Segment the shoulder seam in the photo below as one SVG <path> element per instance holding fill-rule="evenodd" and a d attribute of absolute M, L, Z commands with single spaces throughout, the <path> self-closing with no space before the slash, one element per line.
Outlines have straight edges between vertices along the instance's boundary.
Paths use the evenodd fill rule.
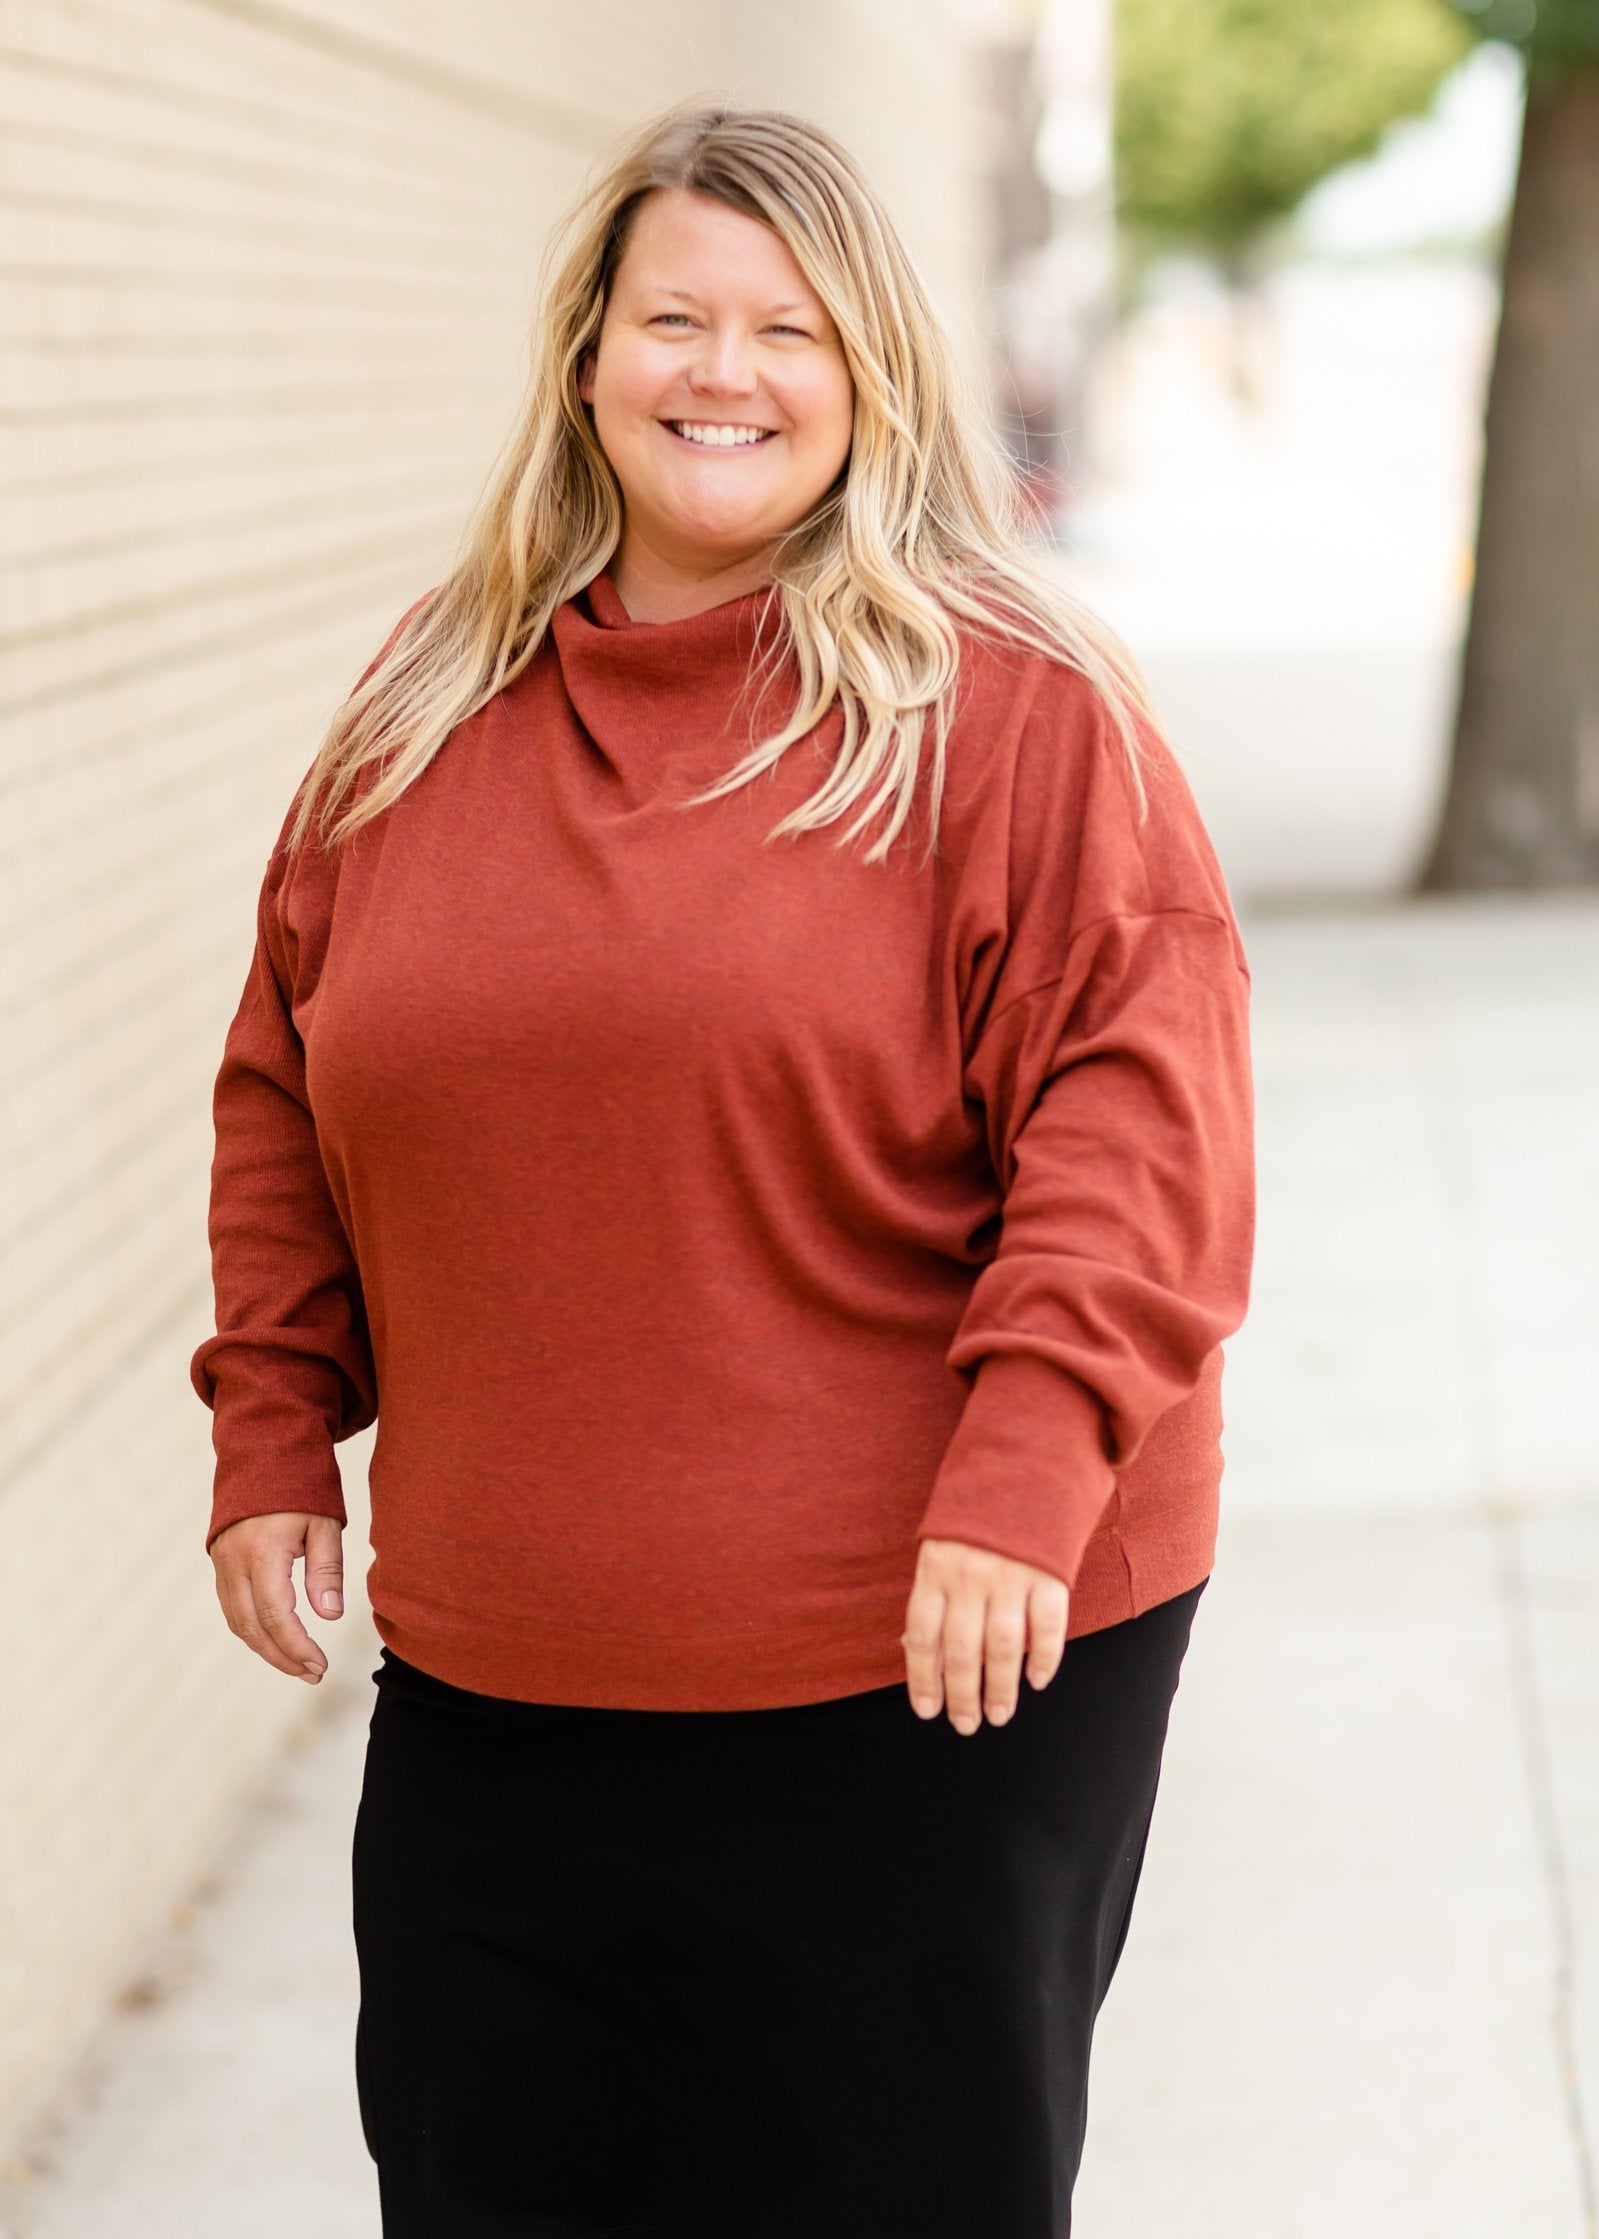
<path fill-rule="evenodd" d="M 1215 912 L 1174 906 L 1146 912 L 1110 912 L 1075 929 L 1067 943 L 1067 960 L 1082 937 L 1106 925 L 1121 923 L 1131 924 L 1152 922 L 1158 919 L 1181 917 L 1216 926 L 1232 939 L 1235 931 L 1228 920 Z M 1064 965 L 1060 972 L 1009 997 L 985 1022 L 985 1031 L 1016 1005 L 1059 985 L 1067 974 Z M 1235 967 L 1247 979 L 1247 968 L 1234 956 Z"/>

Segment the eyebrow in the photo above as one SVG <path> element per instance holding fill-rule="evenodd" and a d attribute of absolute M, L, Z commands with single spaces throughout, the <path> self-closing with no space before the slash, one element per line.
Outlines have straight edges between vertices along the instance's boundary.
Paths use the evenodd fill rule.
<path fill-rule="evenodd" d="M 777 317 L 796 312 L 814 316 L 812 307 L 802 302 L 792 302 L 767 307 L 764 316 Z M 659 287 L 653 291 L 669 298 L 690 303 L 697 303 L 701 300 L 690 291 Z"/>

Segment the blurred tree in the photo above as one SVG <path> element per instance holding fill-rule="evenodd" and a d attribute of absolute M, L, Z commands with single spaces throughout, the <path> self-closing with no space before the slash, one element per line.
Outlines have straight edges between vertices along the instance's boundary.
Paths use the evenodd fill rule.
<path fill-rule="evenodd" d="M 1458 0 L 1482 35 L 1510 39 L 1526 52 L 1528 87 L 1517 186 L 1506 244 L 1499 329 L 1488 395 L 1476 562 L 1448 789 L 1438 834 L 1421 884 L 1430 889 L 1554 887 L 1599 881 L 1599 0 Z"/>
<path fill-rule="evenodd" d="M 1118 212 L 1148 247 L 1188 243 L 1212 253 L 1236 284 L 1248 277 L 1250 250 L 1271 222 L 1285 217 L 1322 176 L 1373 150 L 1390 122 L 1425 109 L 1440 81 L 1468 50 L 1472 34 L 1443 0 L 1171 0 L 1116 0 L 1115 132 Z"/>

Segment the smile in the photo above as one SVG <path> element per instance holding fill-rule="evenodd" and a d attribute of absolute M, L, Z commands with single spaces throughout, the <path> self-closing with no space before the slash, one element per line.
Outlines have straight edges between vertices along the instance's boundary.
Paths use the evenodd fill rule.
<path fill-rule="evenodd" d="M 678 438 L 705 448 L 727 449 L 753 447 L 777 432 L 767 428 L 729 423 L 696 423 L 676 421 L 667 421 L 662 423 Z"/>

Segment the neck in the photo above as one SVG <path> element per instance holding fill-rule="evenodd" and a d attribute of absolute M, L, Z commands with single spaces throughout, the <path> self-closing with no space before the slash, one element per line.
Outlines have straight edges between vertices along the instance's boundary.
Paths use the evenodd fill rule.
<path fill-rule="evenodd" d="M 608 568 L 611 581 L 631 620 L 642 622 L 666 622 L 685 619 L 760 588 L 770 581 L 770 545 L 715 566 L 676 559 L 655 549 L 633 531 L 625 527 L 620 545 Z"/>

